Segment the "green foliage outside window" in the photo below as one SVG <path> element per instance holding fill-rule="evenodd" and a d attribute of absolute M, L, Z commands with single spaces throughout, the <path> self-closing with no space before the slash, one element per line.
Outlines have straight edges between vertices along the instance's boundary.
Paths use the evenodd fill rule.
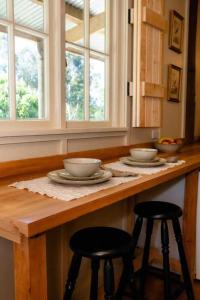
<path fill-rule="evenodd" d="M 23 48 L 19 54 L 20 55 L 16 55 L 16 115 L 17 119 L 38 119 L 38 98 L 37 94 L 38 86 L 37 52 L 35 48 L 30 49 L 30 48 Z M 0 35 L 0 53 L 2 60 L 0 67 L 0 120 L 9 119 L 10 103 L 8 85 L 8 56 L 7 35 Z"/>
<path fill-rule="evenodd" d="M 84 120 L 84 60 L 82 56 L 74 54 L 67 52 L 66 55 L 67 66 L 66 69 L 66 76 L 65 81 L 67 89 L 66 96 L 67 112 L 67 120 Z"/>
<path fill-rule="evenodd" d="M 32 93 L 31 89 L 27 88 L 26 84 L 25 83 L 21 83 L 21 84 L 17 86 L 16 95 L 17 108 L 16 115 L 17 113 L 17 118 L 22 119 L 38 118 L 38 97 L 33 94 Z M 9 117 L 9 98 L 7 84 L 7 79 L 5 78 L 0 78 L 0 119 L 8 119 Z"/>
<path fill-rule="evenodd" d="M 84 90 L 84 60 L 83 56 L 74 53 L 66 52 L 66 59 L 67 63 L 66 70 L 66 76 L 65 80 L 66 86 L 66 119 L 79 121 L 84 120 L 84 101 L 85 97 Z M 90 67 L 90 75 L 89 79 L 90 83 L 90 95 L 89 114 L 90 120 L 96 120 L 100 121 L 105 119 L 105 110 L 104 99 L 105 95 L 104 86 L 104 75 L 102 76 L 102 71 L 98 69 L 99 63 L 96 67 L 94 60 Z"/>
<path fill-rule="evenodd" d="M 9 104 L 8 87 L 7 78 L 3 77 L 1 77 L 0 80 L 0 119 L 7 119 L 9 116 Z"/>

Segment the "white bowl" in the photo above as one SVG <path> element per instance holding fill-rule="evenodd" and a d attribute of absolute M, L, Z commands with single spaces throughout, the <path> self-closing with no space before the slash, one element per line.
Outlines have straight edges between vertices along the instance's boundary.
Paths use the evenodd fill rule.
<path fill-rule="evenodd" d="M 101 160 L 97 159 L 89 158 L 68 158 L 70 159 L 66 159 L 63 161 L 66 171 L 73 176 L 82 177 L 90 176 L 99 171 L 101 163 Z"/>
<path fill-rule="evenodd" d="M 130 149 L 130 153 L 132 157 L 135 161 L 149 161 L 153 160 L 156 156 L 158 151 L 157 149 L 145 148 L 132 148 L 134 149 Z"/>

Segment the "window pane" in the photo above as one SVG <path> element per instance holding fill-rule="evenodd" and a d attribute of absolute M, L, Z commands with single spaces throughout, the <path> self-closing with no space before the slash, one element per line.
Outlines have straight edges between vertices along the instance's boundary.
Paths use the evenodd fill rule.
<path fill-rule="evenodd" d="M 8 36 L 5 29 L 2 27 L 0 27 L 0 119 L 8 119 L 9 117 L 9 98 L 8 79 Z"/>
<path fill-rule="evenodd" d="M 7 13 L 7 1 L 5 0 L 0 0 L 0 17 L 5 17 Z"/>
<path fill-rule="evenodd" d="M 35 2 L 31 0 L 14 0 L 14 14 L 16 23 L 41 31 L 45 30 L 44 29 L 44 16 L 43 1 L 38 0 L 40 1 Z"/>
<path fill-rule="evenodd" d="M 105 65 L 104 61 L 99 60 L 92 58 L 90 58 L 90 120 L 101 121 L 101 120 L 105 120 Z"/>
<path fill-rule="evenodd" d="M 67 67 L 66 68 L 66 106 L 67 120 L 78 120 L 76 121 L 84 120 L 84 57 L 81 55 L 67 51 L 66 54 Z"/>
<path fill-rule="evenodd" d="M 34 38 L 31 39 L 18 36 L 16 36 L 15 39 L 16 68 L 16 96 L 17 118 L 20 119 L 40 119 L 44 117 L 44 54 L 43 56 L 44 49 L 43 40 Z"/>
<path fill-rule="evenodd" d="M 105 22 L 106 20 L 105 15 L 106 17 L 105 10 L 105 0 L 100 0 L 102 1 L 96 0 L 90 0 L 90 49 L 93 49 L 101 52 L 105 52 Z"/>
<path fill-rule="evenodd" d="M 77 1 L 71 0 L 66 0 L 65 3 L 66 7 L 65 8 L 66 13 L 65 18 L 65 24 L 66 22 L 65 28 L 66 32 L 65 33 L 66 37 L 66 41 L 81 45 L 84 45 L 84 0 Z"/>

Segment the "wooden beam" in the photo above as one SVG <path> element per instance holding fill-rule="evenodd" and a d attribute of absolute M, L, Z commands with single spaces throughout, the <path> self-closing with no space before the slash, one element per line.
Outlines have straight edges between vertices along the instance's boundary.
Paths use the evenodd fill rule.
<path fill-rule="evenodd" d="M 76 42 L 82 39 L 83 37 L 84 29 L 84 25 L 82 22 L 81 24 L 65 32 L 65 40 L 68 41 L 72 42 Z M 102 13 L 90 18 L 90 34 L 92 34 L 99 31 L 103 29 L 105 25 L 105 14 L 104 12 Z"/>
<path fill-rule="evenodd" d="M 81 23 L 82 20 L 83 22 L 84 14 L 83 10 L 80 9 L 68 4 L 69 3 L 65 3 L 65 12 L 66 16 L 70 18 L 73 22 L 78 23 L 78 24 Z"/>
<path fill-rule="evenodd" d="M 32 0 L 33 3 L 39 5 L 43 5 L 43 0 Z"/>
<path fill-rule="evenodd" d="M 72 21 L 79 24 L 83 19 L 83 10 L 82 10 L 67 3 L 65 3 L 65 13 L 71 20 L 72 18 Z M 32 0 L 32 2 L 39 5 L 43 5 L 43 0 Z"/>

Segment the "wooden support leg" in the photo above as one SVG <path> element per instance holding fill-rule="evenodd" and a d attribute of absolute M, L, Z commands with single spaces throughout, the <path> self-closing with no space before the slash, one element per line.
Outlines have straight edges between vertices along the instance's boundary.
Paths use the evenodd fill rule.
<path fill-rule="evenodd" d="M 198 184 L 198 176 L 199 172 L 200 171 L 196 170 L 186 175 L 185 180 L 185 199 L 184 203 L 183 224 L 183 238 L 187 261 L 191 278 L 192 279 L 194 279 L 195 275 L 195 268 L 196 246 L 196 216 L 197 206 Z"/>
<path fill-rule="evenodd" d="M 14 243 L 14 258 L 15 280 L 15 300 L 47 300 L 47 276 L 46 253 L 46 235 L 44 234 L 39 236 L 31 238 L 23 238 L 20 244 Z"/>

